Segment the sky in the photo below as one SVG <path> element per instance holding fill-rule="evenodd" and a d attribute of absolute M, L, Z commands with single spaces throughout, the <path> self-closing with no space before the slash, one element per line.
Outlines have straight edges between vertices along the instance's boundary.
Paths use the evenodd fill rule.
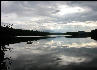
<path fill-rule="evenodd" d="M 96 29 L 97 29 L 97 1 L 1 1 L 1 23 L 2 27 L 4 25 L 13 24 L 13 28 L 19 29 L 36 30 L 43 31 L 56 32 L 60 32 L 65 33 L 63 32 L 80 31 L 90 31 Z"/>

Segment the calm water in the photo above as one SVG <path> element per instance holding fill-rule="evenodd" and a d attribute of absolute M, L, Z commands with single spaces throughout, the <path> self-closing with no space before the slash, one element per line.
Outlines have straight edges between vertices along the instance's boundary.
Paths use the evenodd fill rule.
<path fill-rule="evenodd" d="M 64 69 L 68 70 L 72 70 L 76 68 L 80 69 L 80 67 L 84 69 L 85 68 L 97 68 L 97 41 L 94 40 L 89 37 L 90 38 L 66 38 L 63 36 L 58 36 L 54 38 L 39 39 L 41 40 L 33 41 L 29 41 L 32 43 L 28 44 L 26 43 L 28 42 L 23 42 L 11 44 L 4 46 L 11 49 L 10 50 L 5 51 L 5 55 L 4 57 L 10 58 L 10 63 L 7 59 L 6 61 L 5 59 L 6 65 L 8 68 L 8 70 L 64 70 Z"/>

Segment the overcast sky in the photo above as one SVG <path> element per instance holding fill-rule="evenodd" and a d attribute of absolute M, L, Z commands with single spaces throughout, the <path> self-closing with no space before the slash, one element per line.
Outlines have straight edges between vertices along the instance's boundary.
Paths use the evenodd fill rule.
<path fill-rule="evenodd" d="M 1 20 L 2 24 L 0 25 L 9 24 L 13 24 L 14 29 L 15 28 L 24 29 L 42 30 L 47 31 L 59 32 L 76 31 L 82 30 L 87 31 L 88 31 L 92 30 L 96 28 L 97 30 L 97 1 L 2 1 L 1 4 Z"/>

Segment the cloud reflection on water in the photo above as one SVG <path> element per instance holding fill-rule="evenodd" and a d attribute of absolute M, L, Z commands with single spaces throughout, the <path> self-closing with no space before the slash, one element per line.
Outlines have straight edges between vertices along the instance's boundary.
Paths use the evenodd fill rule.
<path fill-rule="evenodd" d="M 59 38 L 52 38 L 44 39 L 36 41 L 32 41 L 32 44 L 27 44 L 27 42 L 16 43 L 14 44 L 8 44 L 10 45 L 5 47 L 13 48 L 12 49 L 11 53 L 10 51 L 6 51 L 5 53 L 5 57 L 11 57 L 12 63 L 12 67 L 11 65 L 12 69 L 10 70 L 14 70 L 16 69 L 20 70 L 24 68 L 25 64 L 28 70 L 30 67 L 32 70 L 35 65 L 37 69 L 38 67 L 39 69 L 45 67 L 49 67 L 53 68 L 54 67 L 59 68 L 64 65 L 68 66 L 69 65 L 73 63 L 78 65 L 79 64 L 84 63 L 82 62 L 87 62 L 92 61 L 92 59 L 97 57 L 97 42 L 89 38 L 73 38 L 72 40 L 67 38 L 61 37 L 57 37 Z M 19 64 L 20 66 L 17 65 Z M 18 66 L 15 66 L 16 65 Z M 16 68 L 13 68 L 14 67 Z"/>

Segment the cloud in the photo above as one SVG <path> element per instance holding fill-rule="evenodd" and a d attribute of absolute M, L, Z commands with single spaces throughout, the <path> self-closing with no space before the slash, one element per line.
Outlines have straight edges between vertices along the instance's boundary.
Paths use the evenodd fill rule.
<path fill-rule="evenodd" d="M 97 8 L 97 2 L 93 2 L 87 1 L 86 2 L 80 1 L 29 1 L 31 2 L 27 1 L 2 1 L 1 4 L 1 22 L 14 24 L 16 29 L 17 28 L 20 27 L 20 28 L 25 29 L 33 29 L 35 28 L 39 30 L 41 29 L 50 30 L 55 30 L 60 31 L 60 27 L 62 32 L 64 30 L 66 29 L 69 30 L 68 28 L 69 27 L 75 27 L 75 25 L 79 25 L 81 22 L 80 26 L 81 24 L 82 27 L 78 29 L 81 29 L 83 26 L 88 26 L 91 27 L 91 25 L 96 27 L 97 21 L 97 14 L 96 10 L 97 12 L 96 6 Z M 73 21 L 80 22 L 79 23 L 73 24 L 75 23 L 72 24 Z M 87 21 L 91 21 L 91 23 L 87 23 Z M 24 25 L 21 28 L 20 26 L 20 25 Z M 68 25 L 69 26 L 67 27 L 64 26 L 66 26 Z M 70 24 L 70 25 L 67 24 L 71 23 Z M 66 23 L 67 25 L 65 25 Z"/>

